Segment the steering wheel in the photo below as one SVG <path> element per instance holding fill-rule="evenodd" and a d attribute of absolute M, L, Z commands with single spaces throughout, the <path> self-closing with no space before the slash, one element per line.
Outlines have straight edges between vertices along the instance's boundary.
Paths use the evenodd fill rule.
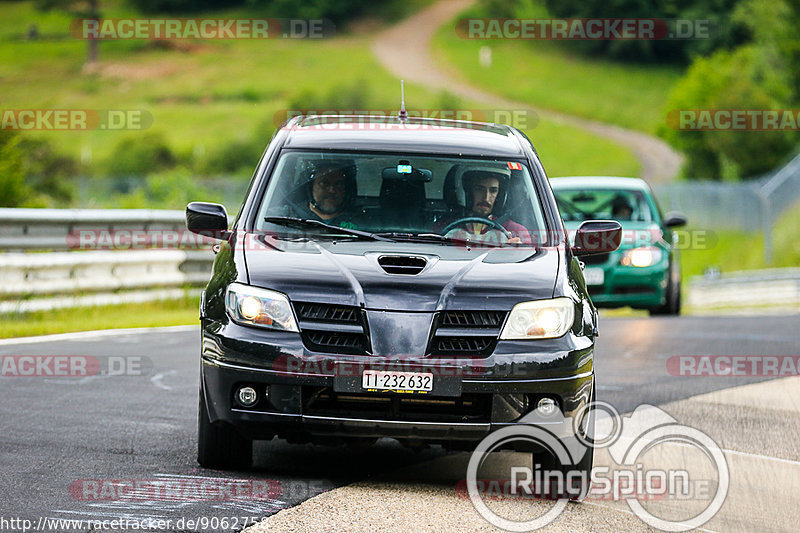
<path fill-rule="evenodd" d="M 470 223 L 481 223 L 489 225 L 498 231 L 502 232 L 508 239 L 512 238 L 512 234 L 498 222 L 485 218 L 471 216 L 473 217 L 467 217 L 461 218 L 449 224 L 442 230 L 441 235 L 445 235 L 453 229 L 463 224 Z"/>

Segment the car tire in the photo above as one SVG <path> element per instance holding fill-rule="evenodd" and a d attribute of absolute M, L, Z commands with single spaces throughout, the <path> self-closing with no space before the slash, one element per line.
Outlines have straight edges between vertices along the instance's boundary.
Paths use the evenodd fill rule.
<path fill-rule="evenodd" d="M 565 487 L 569 495 L 569 501 L 576 502 L 584 501 L 589 491 L 591 483 L 591 471 L 593 467 L 593 449 L 589 447 L 581 459 L 575 464 L 562 465 L 558 460 L 551 456 L 546 454 L 544 456 L 534 457 L 534 463 L 539 459 L 544 468 L 551 471 L 560 471 L 565 481 L 570 472 L 579 472 L 583 478 L 573 479 L 576 483 L 569 487 Z"/>
<path fill-rule="evenodd" d="M 207 468 L 231 469 L 240 468 L 248 468 L 252 461 L 252 440 L 245 438 L 232 426 L 224 422 L 211 423 L 203 396 L 201 391 L 199 404 L 198 421 L 198 453 L 197 460 L 200 465 Z"/>
<path fill-rule="evenodd" d="M 681 282 L 679 277 L 677 281 L 673 280 L 672 271 L 672 265 L 670 268 L 670 279 L 667 287 L 666 298 L 664 304 L 654 309 L 649 310 L 651 315 L 671 315 L 675 316 L 680 315 L 681 307 Z"/>
<path fill-rule="evenodd" d="M 569 501 L 574 502 L 582 502 L 587 496 L 591 487 L 591 472 L 593 467 L 594 447 L 588 446 L 584 443 L 589 439 L 588 435 L 594 434 L 594 419 L 591 420 L 592 427 L 586 429 L 586 434 L 583 434 L 579 443 L 578 436 L 570 437 L 572 441 L 567 443 L 565 447 L 568 449 L 577 450 L 585 448 L 584 454 L 576 464 L 562 464 L 554 455 L 546 453 L 537 457 L 535 453 L 533 458 L 535 465 L 537 459 L 541 460 L 544 468 L 554 471 L 559 470 L 566 481 L 569 472 L 580 472 L 582 477 L 577 482 L 579 483 L 565 489 L 569 492 Z M 591 394 L 590 405 L 594 404 L 596 396 L 594 386 Z"/>

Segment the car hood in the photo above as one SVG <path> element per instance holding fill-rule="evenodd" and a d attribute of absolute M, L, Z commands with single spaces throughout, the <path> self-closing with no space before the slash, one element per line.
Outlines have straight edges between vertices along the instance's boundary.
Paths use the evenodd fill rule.
<path fill-rule="evenodd" d="M 430 312 L 443 309 L 482 309 L 505 310 L 522 301 L 552 298 L 561 258 L 558 249 L 474 248 L 470 250 L 450 245 L 361 241 L 318 242 L 312 241 L 294 242 L 252 235 L 244 250 L 250 284 L 284 293 L 292 300 L 353 305 L 375 310 Z M 381 256 L 414 256 L 423 258 L 426 262 L 424 269 L 416 275 L 386 273 L 378 261 Z"/>

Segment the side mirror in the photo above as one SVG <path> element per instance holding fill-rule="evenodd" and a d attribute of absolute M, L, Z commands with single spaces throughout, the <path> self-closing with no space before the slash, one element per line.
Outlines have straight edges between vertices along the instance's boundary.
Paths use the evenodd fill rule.
<path fill-rule="evenodd" d="M 687 221 L 687 217 L 683 214 L 676 211 L 666 213 L 663 223 L 664 226 L 669 228 L 678 227 L 686 225 Z"/>
<path fill-rule="evenodd" d="M 229 234 L 228 229 L 228 217 L 227 212 L 224 206 L 220 204 L 203 202 L 190 202 L 186 209 L 186 223 L 187 227 L 190 231 L 203 236 L 221 240 L 227 238 Z"/>
<path fill-rule="evenodd" d="M 575 233 L 574 244 L 571 249 L 576 256 L 581 256 L 611 252 L 619 248 L 622 238 L 622 229 L 619 222 L 611 220 L 590 220 L 582 223 Z"/>

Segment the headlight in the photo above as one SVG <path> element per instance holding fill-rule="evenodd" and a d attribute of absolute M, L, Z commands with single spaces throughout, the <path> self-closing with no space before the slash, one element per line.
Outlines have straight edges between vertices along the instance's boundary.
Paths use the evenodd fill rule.
<path fill-rule="evenodd" d="M 226 310 L 231 319 L 236 323 L 278 330 L 299 332 L 290 304 L 286 296 L 278 292 L 236 283 L 228 286 L 226 297 Z"/>
<path fill-rule="evenodd" d="M 626 266 L 643 267 L 652 266 L 660 261 L 662 256 L 662 249 L 655 247 L 641 247 L 625 250 L 619 264 Z"/>
<path fill-rule="evenodd" d="M 513 308 L 499 339 L 537 339 L 556 338 L 564 335 L 571 327 L 574 321 L 574 304 L 571 299 L 563 297 L 553 299 L 525 302 L 518 304 Z"/>

